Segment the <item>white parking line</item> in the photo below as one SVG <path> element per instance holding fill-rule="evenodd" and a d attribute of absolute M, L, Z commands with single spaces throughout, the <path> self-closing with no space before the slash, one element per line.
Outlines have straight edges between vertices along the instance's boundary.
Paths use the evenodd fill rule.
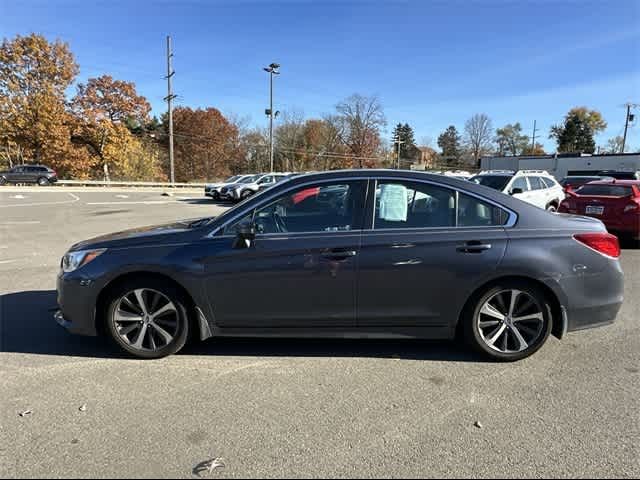
<path fill-rule="evenodd" d="M 12 259 L 8 260 L 0 260 L 0 265 L 2 264 L 6 264 L 16 262 L 19 260 L 17 259 Z"/>
<path fill-rule="evenodd" d="M 18 204 L 4 205 L 0 205 L 0 208 L 20 207 L 43 206 L 55 205 L 68 204 L 74 203 L 80 200 L 80 198 L 72 193 L 64 192 L 68 195 L 72 197 L 72 200 L 53 202 L 44 202 L 32 203 Z"/>
<path fill-rule="evenodd" d="M 39 224 L 42 222 L 40 221 L 9 221 L 5 222 L 0 222 L 0 225 L 24 225 L 35 224 Z"/>

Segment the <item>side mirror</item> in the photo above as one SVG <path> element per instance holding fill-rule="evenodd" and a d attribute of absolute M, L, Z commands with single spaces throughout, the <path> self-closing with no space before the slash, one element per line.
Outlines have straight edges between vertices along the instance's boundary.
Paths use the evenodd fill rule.
<path fill-rule="evenodd" d="M 250 223 L 239 226 L 237 233 L 235 240 L 234 238 L 233 249 L 244 249 L 249 248 L 252 246 L 256 236 L 256 229 L 254 223 Z"/>
<path fill-rule="evenodd" d="M 513 195 L 525 193 L 524 192 L 522 188 L 513 188 L 510 193 L 510 195 Z"/>

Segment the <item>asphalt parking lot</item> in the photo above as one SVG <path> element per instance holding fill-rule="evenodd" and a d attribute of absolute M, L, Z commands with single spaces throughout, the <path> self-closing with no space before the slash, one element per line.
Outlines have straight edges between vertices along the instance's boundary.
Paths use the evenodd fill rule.
<path fill-rule="evenodd" d="M 103 233 L 154 223 L 216 214 L 224 208 L 194 192 L 177 192 L 175 197 L 162 197 L 159 192 L 0 188 L 0 403 L 0 474 L 4 477 L 192 477 L 198 463 L 221 456 L 226 467 L 202 476 L 215 477 L 518 477 L 638 477 L 640 471 L 640 250 L 629 248 L 623 252 L 627 299 L 617 322 L 612 326 L 568 335 L 562 342 L 554 338 L 535 356 L 515 364 L 486 363 L 456 344 L 409 341 L 321 341 L 212 339 L 165 360 L 148 362 L 124 359 L 102 339 L 72 337 L 54 323 L 50 309 L 55 307 L 55 278 L 61 256 L 72 243 Z"/>

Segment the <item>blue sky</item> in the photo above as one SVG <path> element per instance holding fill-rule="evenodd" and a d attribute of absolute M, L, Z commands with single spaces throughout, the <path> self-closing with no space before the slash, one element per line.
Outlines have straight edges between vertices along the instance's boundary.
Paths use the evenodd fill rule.
<path fill-rule="evenodd" d="M 610 126 L 597 140 L 599 145 L 623 131 L 625 114 L 621 104 L 630 100 L 640 104 L 640 1 L 488 1 L 243 1 L 55 1 L 30 1 L 0 0 L 0 38 L 38 31 L 50 39 L 61 38 L 69 43 L 81 67 L 80 81 L 105 73 L 137 83 L 138 91 L 149 99 L 157 115 L 164 110 L 165 36 L 170 33 L 174 40 L 175 89 L 180 104 L 195 107 L 212 106 L 251 120 L 253 125 L 267 125 L 263 112 L 268 103 L 268 76 L 261 68 L 274 60 L 282 64 L 282 75 L 276 79 L 275 92 L 276 107 L 281 110 L 295 110 L 310 118 L 333 110 L 337 102 L 355 92 L 379 95 L 391 129 L 398 121 L 412 124 L 418 140 L 429 136 L 435 142 L 439 133 L 452 123 L 462 130 L 466 119 L 474 113 L 488 113 L 496 127 L 519 120 L 530 135 L 534 119 L 542 130 L 541 140 L 550 152 L 555 148 L 547 132 L 572 106 L 585 105 L 600 110 Z M 640 149 L 640 120 L 630 131 L 631 145 Z"/>

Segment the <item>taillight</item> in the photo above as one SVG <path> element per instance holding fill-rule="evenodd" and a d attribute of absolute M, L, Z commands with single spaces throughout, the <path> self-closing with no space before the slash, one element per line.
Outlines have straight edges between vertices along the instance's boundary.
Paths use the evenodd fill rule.
<path fill-rule="evenodd" d="M 633 202 L 624 207 L 624 213 L 626 213 L 634 211 L 640 211 L 640 204 Z"/>
<path fill-rule="evenodd" d="M 602 254 L 614 258 L 618 258 L 621 252 L 618 238 L 611 234 L 603 232 L 601 233 L 593 233 L 577 234 L 573 236 L 577 241 Z"/>

